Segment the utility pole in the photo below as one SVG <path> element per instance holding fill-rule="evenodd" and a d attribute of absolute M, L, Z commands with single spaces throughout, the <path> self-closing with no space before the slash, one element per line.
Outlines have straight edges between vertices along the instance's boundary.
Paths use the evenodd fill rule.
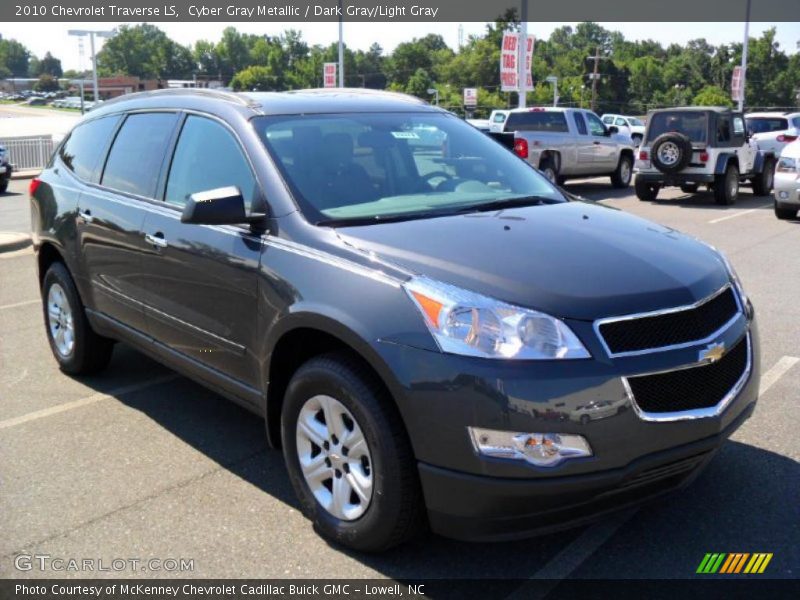
<path fill-rule="evenodd" d="M 741 68 L 741 73 L 740 94 L 738 102 L 738 110 L 740 113 L 743 109 L 745 92 L 747 63 L 748 57 L 749 33 L 749 25 L 751 0 L 747 0 L 746 5 L 746 16 L 744 33 L 743 50 Z"/>
<path fill-rule="evenodd" d="M 338 53 L 338 71 L 339 87 L 345 87 L 344 83 L 345 79 L 344 68 L 344 55 L 343 32 L 342 0 L 338 0 L 338 5 L 340 13 L 339 20 L 339 30 Z"/>
<path fill-rule="evenodd" d="M 527 25 L 528 11 L 527 0 L 521 0 L 521 21 L 520 34 L 518 40 L 518 72 L 517 76 L 519 88 L 518 101 L 518 108 L 526 108 L 527 80 L 526 64 L 527 50 Z"/>
<path fill-rule="evenodd" d="M 600 46 L 598 45 L 594 56 L 587 57 L 587 60 L 593 60 L 594 62 L 593 72 L 591 76 L 592 81 L 591 98 L 591 110 L 595 112 L 596 108 L 597 84 L 599 77 L 599 61 L 608 59 L 610 57 L 600 57 Z"/>

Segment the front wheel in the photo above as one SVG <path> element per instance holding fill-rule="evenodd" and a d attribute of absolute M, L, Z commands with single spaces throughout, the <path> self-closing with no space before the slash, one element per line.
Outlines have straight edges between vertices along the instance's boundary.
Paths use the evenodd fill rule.
<path fill-rule="evenodd" d="M 345 355 L 327 354 L 310 360 L 298 369 L 288 386 L 282 411 L 282 436 L 286 465 L 303 512 L 321 535 L 345 546 L 362 551 L 380 551 L 399 544 L 413 536 L 424 521 L 422 497 L 416 470 L 416 462 L 399 415 L 374 375 L 357 361 Z"/>
<path fill-rule="evenodd" d="M 629 187 L 632 176 L 632 160 L 630 156 L 626 155 L 621 155 L 617 167 L 611 177 L 612 186 L 615 188 L 621 189 Z"/>
<path fill-rule="evenodd" d="M 720 205 L 730 205 L 734 204 L 738 196 L 739 190 L 739 169 L 734 165 L 729 165 L 724 174 L 715 178 L 714 189 L 715 202 Z"/>
<path fill-rule="evenodd" d="M 652 201 L 656 200 L 660 187 L 658 184 L 641 181 L 637 178 L 635 181 L 635 193 L 639 200 L 644 201 Z"/>
<path fill-rule="evenodd" d="M 751 180 L 754 194 L 760 196 L 765 196 L 770 194 L 773 188 L 775 163 L 771 159 L 767 159 L 764 163 L 761 173 L 759 174 Z"/>

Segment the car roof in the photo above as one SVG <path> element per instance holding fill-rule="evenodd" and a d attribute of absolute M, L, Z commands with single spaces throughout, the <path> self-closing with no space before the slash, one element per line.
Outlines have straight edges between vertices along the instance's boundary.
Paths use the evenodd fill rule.
<path fill-rule="evenodd" d="M 655 109 L 652 110 L 648 113 L 673 112 L 705 112 L 703 111 L 718 113 L 729 113 L 734 112 L 731 108 L 720 106 L 684 106 L 682 107 L 675 107 Z"/>
<path fill-rule="evenodd" d="M 545 111 L 550 112 L 565 112 L 571 109 L 566 107 L 540 106 L 530 106 L 532 107 L 518 108 L 514 108 L 507 111 L 511 113 L 528 112 L 541 112 Z M 581 110 L 579 109 L 573 109 L 574 110 Z"/>
<path fill-rule="evenodd" d="M 277 92 L 258 92 L 236 93 L 223 90 L 181 88 L 158 90 L 125 95 L 103 103 L 91 112 L 92 118 L 121 111 L 166 108 L 200 110 L 211 110 L 215 112 L 233 111 L 250 115 L 312 114 L 354 112 L 433 112 L 442 113 L 447 112 L 411 95 L 360 88 L 330 88 Z"/>
<path fill-rule="evenodd" d="M 744 116 L 747 118 L 753 117 L 758 118 L 773 118 L 777 117 L 790 118 L 796 116 L 800 116 L 800 112 L 769 111 L 758 112 L 748 113 Z"/>

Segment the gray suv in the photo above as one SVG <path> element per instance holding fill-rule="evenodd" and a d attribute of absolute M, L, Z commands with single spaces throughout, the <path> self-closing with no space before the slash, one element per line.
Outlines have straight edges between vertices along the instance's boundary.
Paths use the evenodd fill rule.
<path fill-rule="evenodd" d="M 132 95 L 104 103 L 74 128 L 30 190 L 44 321 L 53 355 L 65 374 L 80 375 L 105 369 L 117 342 L 129 344 L 263 417 L 270 445 L 282 449 L 299 506 L 322 535 L 352 548 L 373 552 L 400 543 L 424 528 L 461 539 L 490 540 L 514 538 L 579 524 L 687 484 L 752 412 L 758 396 L 759 343 L 753 308 L 731 266 L 718 251 L 690 237 L 613 209 L 573 200 L 513 153 L 448 112 L 402 95 L 337 89 L 237 95 L 218 91 L 169 90 Z"/>

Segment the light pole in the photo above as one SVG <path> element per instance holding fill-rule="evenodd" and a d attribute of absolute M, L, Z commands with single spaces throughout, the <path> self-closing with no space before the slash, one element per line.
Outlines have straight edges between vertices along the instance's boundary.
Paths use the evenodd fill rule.
<path fill-rule="evenodd" d="M 338 61 L 339 83 L 339 87 L 344 87 L 345 76 L 344 75 L 344 55 L 343 32 L 342 0 L 338 0 L 339 15 L 339 28 L 338 51 Z"/>
<path fill-rule="evenodd" d="M 559 99 L 558 92 L 558 76 L 548 76 L 545 80 L 546 82 L 553 83 L 553 106 L 556 107 Z"/>
<path fill-rule="evenodd" d="M 741 74 L 740 93 L 738 103 L 738 110 L 740 113 L 743 109 L 745 92 L 747 63 L 748 57 L 749 35 L 749 24 L 751 0 L 747 0 L 746 5 L 746 19 L 745 23 L 741 69 Z"/>
<path fill-rule="evenodd" d="M 527 80 L 526 64 L 527 50 L 527 34 L 528 0 L 521 0 L 521 13 L 520 32 L 518 40 L 518 70 L 517 77 L 519 89 L 518 100 L 518 108 L 526 108 Z"/>
<path fill-rule="evenodd" d="M 439 104 L 439 93 L 438 89 L 434 88 L 427 88 L 427 93 L 435 96 L 435 100 L 434 101 L 436 106 L 440 105 Z"/>
<path fill-rule="evenodd" d="M 67 35 L 80 37 L 89 36 L 90 40 L 90 46 L 93 74 L 93 93 L 95 102 L 99 101 L 97 66 L 95 47 L 95 36 L 105 38 L 109 38 L 114 36 L 116 32 L 114 31 L 90 30 L 69 30 Z"/>

